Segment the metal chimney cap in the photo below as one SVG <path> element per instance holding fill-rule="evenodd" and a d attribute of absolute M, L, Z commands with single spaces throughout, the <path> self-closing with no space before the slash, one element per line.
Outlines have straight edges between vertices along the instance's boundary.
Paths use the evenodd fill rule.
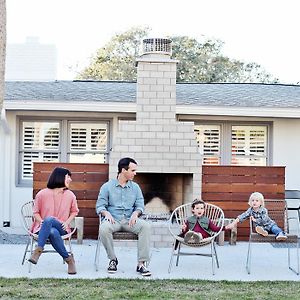
<path fill-rule="evenodd" d="M 155 53 L 160 54 L 165 54 L 171 56 L 172 52 L 172 46 L 171 48 L 172 41 L 171 39 L 163 38 L 148 38 L 143 40 L 143 54 L 151 54 Z"/>

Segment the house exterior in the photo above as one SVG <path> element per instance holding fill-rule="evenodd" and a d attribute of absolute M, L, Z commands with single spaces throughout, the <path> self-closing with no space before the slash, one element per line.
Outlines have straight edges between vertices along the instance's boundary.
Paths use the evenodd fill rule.
<path fill-rule="evenodd" d="M 209 83 L 176 83 L 176 61 L 173 61 L 167 48 L 159 51 L 144 51 L 144 55 L 137 59 L 138 77 L 137 82 L 83 81 L 21 82 L 6 82 L 4 106 L 1 115 L 0 142 L 0 227 L 20 228 L 21 224 L 19 216 L 20 205 L 32 199 L 32 161 L 86 162 L 110 163 L 110 177 L 114 177 L 117 171 L 116 164 L 119 158 L 127 155 L 135 158 L 139 164 L 139 171 L 147 178 L 148 174 L 167 174 L 171 177 L 179 173 L 186 187 L 180 196 L 186 202 L 201 193 L 201 164 L 286 166 L 286 189 L 300 189 L 300 182 L 298 174 L 300 167 L 300 85 Z"/>

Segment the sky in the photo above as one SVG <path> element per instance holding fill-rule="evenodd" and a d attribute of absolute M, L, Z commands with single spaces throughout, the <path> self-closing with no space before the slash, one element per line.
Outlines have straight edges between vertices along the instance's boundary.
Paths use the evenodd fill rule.
<path fill-rule="evenodd" d="M 58 70 L 57 79 L 64 80 L 73 79 L 78 71 L 88 64 L 93 54 L 110 40 L 113 35 L 124 32 L 134 26 L 147 26 L 152 29 L 149 37 L 188 36 L 202 41 L 203 37 L 221 39 L 224 43 L 222 53 L 232 59 L 236 59 L 246 62 L 255 62 L 261 65 L 267 72 L 280 79 L 281 83 L 300 83 L 300 42 L 299 38 L 300 20 L 299 16 L 300 4 L 299 0 L 189 0 L 185 1 L 175 0 L 63 0 L 7 0 L 7 43 L 25 43 L 26 37 L 38 37 L 41 44 L 55 44 L 58 52 Z"/>

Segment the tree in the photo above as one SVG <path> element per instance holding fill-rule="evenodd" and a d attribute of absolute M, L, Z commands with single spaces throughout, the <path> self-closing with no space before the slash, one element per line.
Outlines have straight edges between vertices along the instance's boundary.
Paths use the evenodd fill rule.
<path fill-rule="evenodd" d="M 169 38 L 172 40 L 172 57 L 179 60 L 177 71 L 177 82 L 254 82 L 275 83 L 279 80 L 274 78 L 269 74 L 259 65 L 255 63 L 245 63 L 238 60 L 231 59 L 221 54 L 221 50 L 224 43 L 220 40 L 204 38 L 202 42 L 197 41 L 196 39 L 185 36 L 174 36 Z M 135 63 L 143 39 L 149 35 L 149 28 L 145 28 L 135 27 L 123 33 L 115 35 L 104 47 L 100 48 L 92 58 L 89 66 L 79 73 L 77 79 L 91 80 L 136 80 L 136 72 Z"/>
<path fill-rule="evenodd" d="M 4 0 L 0 0 L 0 113 L 2 110 L 4 98 L 4 90 L 5 72 L 5 68 L 6 48 L 6 1 Z"/>

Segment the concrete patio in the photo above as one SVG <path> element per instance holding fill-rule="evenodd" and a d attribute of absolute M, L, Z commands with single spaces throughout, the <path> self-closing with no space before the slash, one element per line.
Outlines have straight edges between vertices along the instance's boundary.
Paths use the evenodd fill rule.
<path fill-rule="evenodd" d="M 206 257 L 193 256 L 181 257 L 178 268 L 174 264 L 170 275 L 168 270 L 171 248 L 152 248 L 152 255 L 151 262 L 149 267 L 152 272 L 151 279 L 192 279 L 215 280 L 244 281 L 272 281 L 276 280 L 285 281 L 300 281 L 300 277 L 287 268 L 287 248 L 275 248 L 270 244 L 254 244 L 253 250 L 251 275 L 247 274 L 245 264 L 248 244 L 245 242 L 238 242 L 236 246 L 232 246 L 227 243 L 223 246 L 216 245 L 220 264 L 220 268 L 216 270 L 216 274 L 212 276 L 211 263 L 211 259 Z M 96 272 L 93 264 L 96 245 L 96 240 L 84 240 L 82 245 L 79 245 L 74 241 L 73 249 L 76 262 L 77 262 L 77 275 L 68 275 L 66 271 L 67 267 L 57 254 L 43 254 L 39 262 L 36 266 L 32 266 L 32 271 L 28 274 L 28 262 L 21 266 L 21 262 L 25 247 L 25 244 L 1 244 L 0 247 L 1 254 L 0 259 L 0 276 L 8 278 L 18 278 L 22 277 L 35 278 L 81 278 L 86 279 L 109 278 L 141 278 L 141 276 L 135 272 L 136 256 L 136 247 L 116 247 L 116 252 L 119 260 L 118 271 L 115 275 L 108 274 L 106 270 L 108 262 L 103 247 L 101 248 L 100 259 L 100 270 Z M 291 261 L 296 262 L 295 250 Z"/>

